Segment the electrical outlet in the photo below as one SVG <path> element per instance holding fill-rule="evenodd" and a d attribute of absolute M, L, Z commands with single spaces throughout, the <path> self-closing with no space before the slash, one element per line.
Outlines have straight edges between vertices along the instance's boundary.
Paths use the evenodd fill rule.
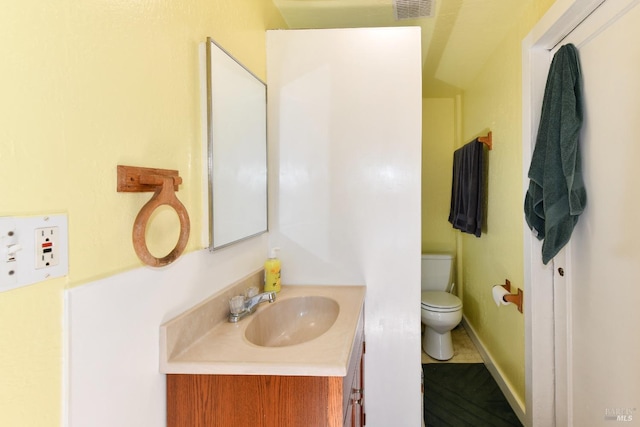
<path fill-rule="evenodd" d="M 1 292 L 63 276 L 68 275 L 68 227 L 66 214 L 55 214 L 54 215 L 21 217 L 0 217 L 0 292 Z"/>
<path fill-rule="evenodd" d="M 58 227 L 48 227 L 44 228 L 39 228 L 35 230 L 35 268 L 39 269 L 56 266 L 59 262 L 58 246 L 59 232 Z"/>

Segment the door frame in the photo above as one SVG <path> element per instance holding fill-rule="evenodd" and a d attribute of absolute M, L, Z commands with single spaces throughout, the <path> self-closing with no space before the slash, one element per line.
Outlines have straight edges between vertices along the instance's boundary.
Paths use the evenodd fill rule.
<path fill-rule="evenodd" d="M 523 227 L 525 338 L 525 382 L 526 426 L 572 426 L 571 353 L 571 292 L 570 281 L 558 274 L 558 268 L 564 267 L 564 251 L 547 265 L 542 264 L 540 255 L 542 243 L 535 238 L 525 221 Z M 529 187 L 528 172 L 536 136 L 546 81 L 552 56 L 551 51 L 559 43 L 588 16 L 606 0 L 557 0 L 522 42 L 522 92 L 523 196 Z"/>

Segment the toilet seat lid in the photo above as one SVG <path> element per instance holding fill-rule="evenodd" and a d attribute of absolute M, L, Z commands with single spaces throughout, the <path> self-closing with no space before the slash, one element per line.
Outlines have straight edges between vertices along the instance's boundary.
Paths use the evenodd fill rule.
<path fill-rule="evenodd" d="M 422 307 L 436 311 L 454 311 L 462 307 L 462 301 L 456 296 L 444 291 L 424 291 L 421 293 Z"/>

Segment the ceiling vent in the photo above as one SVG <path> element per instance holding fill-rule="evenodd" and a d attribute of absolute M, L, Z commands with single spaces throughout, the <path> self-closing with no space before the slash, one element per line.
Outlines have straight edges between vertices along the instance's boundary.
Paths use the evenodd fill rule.
<path fill-rule="evenodd" d="M 401 20 L 428 17 L 433 17 L 435 12 L 434 1 L 436 0 L 394 0 L 394 11 L 396 20 Z"/>

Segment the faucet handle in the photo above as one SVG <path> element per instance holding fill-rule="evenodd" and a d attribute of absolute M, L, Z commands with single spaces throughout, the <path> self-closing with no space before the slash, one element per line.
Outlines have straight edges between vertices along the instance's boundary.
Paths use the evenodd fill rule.
<path fill-rule="evenodd" d="M 254 286 L 247 288 L 244 293 L 245 298 L 248 299 L 258 294 L 259 290 L 258 287 Z"/>
<path fill-rule="evenodd" d="M 230 312 L 230 313 L 235 314 L 241 313 L 244 310 L 245 298 L 243 295 L 239 295 L 231 298 L 229 302 Z"/>

